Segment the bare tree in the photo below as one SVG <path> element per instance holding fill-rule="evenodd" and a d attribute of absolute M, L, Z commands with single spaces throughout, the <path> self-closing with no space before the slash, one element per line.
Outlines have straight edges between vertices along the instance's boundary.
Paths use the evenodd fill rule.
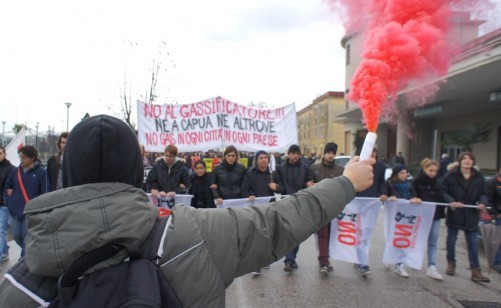
<path fill-rule="evenodd" d="M 127 65 L 125 66 L 124 73 L 123 82 L 119 89 L 120 107 L 119 111 L 108 105 L 108 109 L 114 113 L 118 117 L 124 120 L 132 129 L 136 130 L 136 123 L 134 123 L 132 110 L 135 105 L 132 98 L 133 94 L 146 103 L 153 104 L 158 98 L 162 97 L 162 99 L 167 98 L 157 94 L 157 86 L 160 85 L 164 86 L 166 91 L 167 89 L 168 82 L 157 82 L 161 76 L 163 77 L 168 70 L 175 68 L 175 64 L 173 62 L 167 49 L 167 44 L 165 41 L 161 41 L 156 54 L 152 60 L 152 65 L 149 71 L 151 73 L 149 81 L 148 80 L 146 91 L 143 92 L 144 96 L 134 91 L 132 85 L 128 82 L 127 69 Z M 138 48 L 138 43 L 127 41 L 126 44 L 126 48 Z"/>
<path fill-rule="evenodd" d="M 135 131 L 136 129 L 135 124 L 131 122 L 132 105 L 131 90 L 129 86 L 128 88 L 126 77 L 126 73 L 124 73 L 123 88 L 120 89 L 120 104 L 121 110 L 120 114 L 121 114 L 123 120 Z M 127 95 L 127 89 L 129 93 Z"/>

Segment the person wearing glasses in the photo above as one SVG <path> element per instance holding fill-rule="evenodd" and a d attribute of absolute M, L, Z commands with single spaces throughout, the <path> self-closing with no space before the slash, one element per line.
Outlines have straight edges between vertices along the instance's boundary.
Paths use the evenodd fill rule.
<path fill-rule="evenodd" d="M 21 248 L 21 258 L 25 253 L 25 243 L 27 232 L 27 221 L 24 214 L 25 205 L 30 200 L 46 192 L 46 188 L 47 178 L 45 169 L 42 168 L 40 160 L 38 160 L 38 151 L 32 146 L 27 145 L 20 148 L 18 152 L 21 163 L 19 167 L 13 169 L 10 173 L 6 181 L 3 189 L 4 199 L 12 218 L 11 225 L 11 230 L 14 240 Z"/>

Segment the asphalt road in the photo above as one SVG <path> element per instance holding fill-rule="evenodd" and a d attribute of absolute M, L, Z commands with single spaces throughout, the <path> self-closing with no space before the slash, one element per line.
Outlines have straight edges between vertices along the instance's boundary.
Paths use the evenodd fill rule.
<path fill-rule="evenodd" d="M 408 307 L 465 307 L 459 301 L 476 301 L 496 303 L 490 306 L 469 306 L 473 307 L 501 307 L 501 275 L 494 271 L 486 272 L 487 264 L 482 244 L 479 242 L 480 260 L 484 273 L 492 279 L 490 283 L 482 284 L 471 281 L 465 240 L 462 234 L 458 237 L 457 248 L 458 269 L 455 276 L 447 276 L 444 272 L 446 267 L 445 248 L 446 229 L 443 223 L 440 235 L 437 267 L 444 277 L 444 281 L 437 281 L 425 276 L 426 263 L 421 271 L 408 269 L 411 278 L 404 278 L 395 274 L 392 267 L 387 267 L 382 264 L 384 241 L 382 220 L 383 215 L 379 215 L 379 220 L 373 235 L 370 256 L 370 263 L 373 274 L 365 278 L 360 276 L 352 264 L 330 260 L 335 270 L 326 276 L 319 275 L 318 269 L 316 243 L 313 235 L 301 245 L 298 256 L 299 269 L 290 274 L 283 271 L 283 260 L 276 261 L 258 277 L 248 274 L 234 280 L 227 290 L 226 306 L 230 308 L 259 307 Z M 2 277 L 8 267 L 14 264 L 20 253 L 19 247 L 11 240 L 10 260 L 0 264 Z"/>
<path fill-rule="evenodd" d="M 382 264 L 384 244 L 383 225 L 383 215 L 379 215 L 378 223 L 373 236 L 370 254 L 370 264 L 373 274 L 365 278 L 360 276 L 351 263 L 330 260 L 335 270 L 326 276 L 319 275 L 318 268 L 316 242 L 313 236 L 303 243 L 300 248 L 297 261 L 299 265 L 298 270 L 290 274 L 283 271 L 283 259 L 272 264 L 268 270 L 264 269 L 259 277 L 248 274 L 236 279 L 227 290 L 226 306 L 230 308 L 237 307 L 373 307 L 465 307 L 459 301 L 476 301 L 496 303 L 491 306 L 469 306 L 473 307 L 501 307 L 501 275 L 494 271 L 487 273 L 487 263 L 481 241 L 479 242 L 480 260 L 484 272 L 492 281 L 485 284 L 476 283 L 470 280 L 471 275 L 464 236 L 459 236 L 457 244 L 457 272 L 455 276 L 448 276 L 444 273 L 446 266 L 446 255 L 445 246 L 446 230 L 444 222 L 441 229 L 437 259 L 437 267 L 444 277 L 444 281 L 437 281 L 426 276 L 426 262 L 421 271 L 406 268 L 411 277 L 405 279 L 395 274 L 392 267 L 388 267 Z"/>

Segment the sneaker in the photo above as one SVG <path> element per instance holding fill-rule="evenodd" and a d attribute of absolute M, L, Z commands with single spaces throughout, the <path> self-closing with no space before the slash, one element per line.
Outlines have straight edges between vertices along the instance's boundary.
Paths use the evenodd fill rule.
<path fill-rule="evenodd" d="M 284 267 L 284 271 L 287 272 L 293 272 L 292 262 L 285 262 Z"/>
<path fill-rule="evenodd" d="M 261 270 L 259 269 L 260 270 L 253 271 L 252 274 L 254 277 L 260 276 L 261 274 Z"/>
<path fill-rule="evenodd" d="M 434 265 L 430 265 L 427 270 L 426 273 L 426 275 L 434 279 L 442 281 L 443 280 L 443 276 L 440 274 L 438 272 L 435 266 Z"/>
<path fill-rule="evenodd" d="M 326 274 L 333 271 L 333 267 L 327 264 L 321 264 L 319 268 L 319 272 L 322 274 Z"/>
<path fill-rule="evenodd" d="M 2 255 L 0 258 L 0 262 L 8 261 L 9 260 L 9 256 L 7 253 L 6 255 Z"/>
<path fill-rule="evenodd" d="M 404 264 L 400 263 L 402 264 L 396 264 L 394 270 L 395 273 L 403 277 L 408 278 L 409 276 L 409 275 L 406 271 L 404 267 Z"/>
<path fill-rule="evenodd" d="M 359 268 L 359 272 L 361 276 L 365 276 L 364 277 L 369 275 L 373 273 L 371 271 L 369 267 L 370 266 L 360 266 Z"/>

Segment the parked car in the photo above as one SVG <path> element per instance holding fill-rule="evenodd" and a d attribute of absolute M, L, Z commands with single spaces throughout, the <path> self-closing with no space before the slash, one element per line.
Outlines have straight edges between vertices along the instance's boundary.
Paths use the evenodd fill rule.
<path fill-rule="evenodd" d="M 335 163 L 341 166 L 341 167 L 345 167 L 345 166 L 349 161 L 351 158 L 351 156 L 336 156 L 335 159 Z"/>

